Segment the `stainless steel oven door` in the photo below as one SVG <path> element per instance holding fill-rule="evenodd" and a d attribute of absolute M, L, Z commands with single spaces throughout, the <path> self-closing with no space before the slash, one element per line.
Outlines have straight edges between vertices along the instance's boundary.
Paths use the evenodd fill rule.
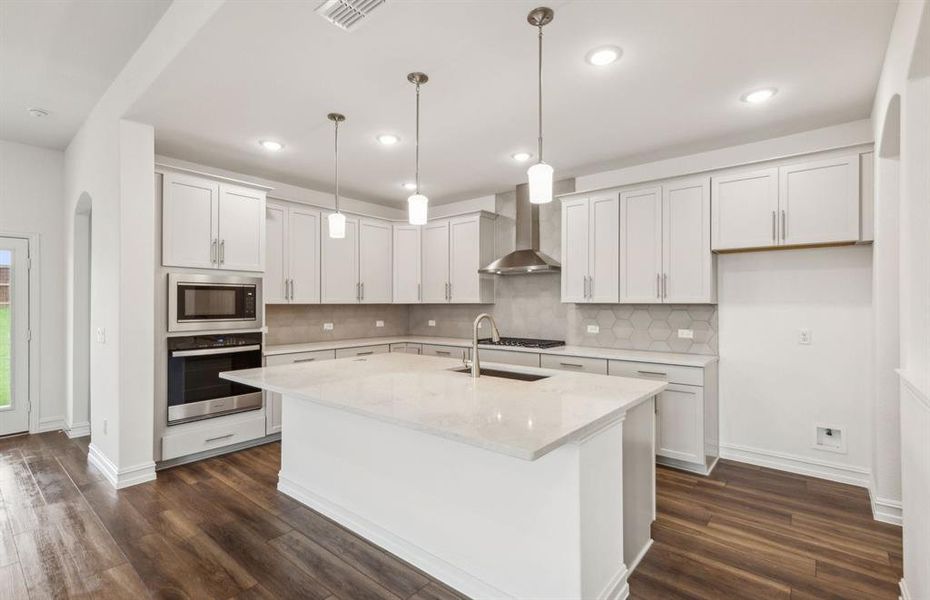
<path fill-rule="evenodd" d="M 168 278 L 168 332 L 201 331 L 239 331 L 260 329 L 263 325 L 263 309 L 262 278 L 251 277 L 186 273 L 169 273 Z"/>
<path fill-rule="evenodd" d="M 167 420 L 169 425 L 262 408 L 261 390 L 219 378 L 219 372 L 261 367 L 261 345 L 254 345 L 170 351 L 168 363 L 168 409 Z"/>

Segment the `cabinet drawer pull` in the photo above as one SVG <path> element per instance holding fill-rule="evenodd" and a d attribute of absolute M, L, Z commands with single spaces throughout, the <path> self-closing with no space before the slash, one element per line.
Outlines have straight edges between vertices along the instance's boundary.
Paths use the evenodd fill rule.
<path fill-rule="evenodd" d="M 438 355 L 449 355 L 452 353 L 449 351 L 441 350 L 437 350 L 434 352 Z"/>
<path fill-rule="evenodd" d="M 772 210 L 772 240 L 773 242 L 777 241 L 776 230 L 776 211 Z"/>
<path fill-rule="evenodd" d="M 208 443 L 225 439 L 233 437 L 234 433 L 228 433 L 228 434 L 206 439 L 204 443 Z"/>
<path fill-rule="evenodd" d="M 654 371 L 637 370 L 636 372 L 640 374 L 654 375 L 661 376 L 667 376 L 667 373 Z"/>
<path fill-rule="evenodd" d="M 781 214 L 781 237 L 782 241 L 786 241 L 786 211 L 782 209 Z"/>
<path fill-rule="evenodd" d="M 580 368 L 584 368 L 584 365 L 581 364 L 571 363 L 560 362 L 559 364 L 562 366 L 567 367 Z"/>
<path fill-rule="evenodd" d="M 294 363 L 302 363 L 311 362 L 316 360 L 316 358 L 305 358 L 301 359 L 297 359 L 292 362 Z"/>
<path fill-rule="evenodd" d="M 363 356 L 370 355 L 374 354 L 374 351 L 362 351 L 364 352 L 360 352 L 356 353 L 356 356 Z"/>

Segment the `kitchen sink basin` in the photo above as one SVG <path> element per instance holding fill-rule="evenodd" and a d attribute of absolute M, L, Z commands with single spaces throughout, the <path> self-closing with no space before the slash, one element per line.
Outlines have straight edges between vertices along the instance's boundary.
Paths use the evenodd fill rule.
<path fill-rule="evenodd" d="M 542 375 L 516 372 L 487 368 L 481 368 L 480 373 L 481 377 L 488 376 L 523 381 L 537 381 L 550 377 L 547 375 Z M 455 369 L 455 372 L 471 374 L 471 369 L 466 367 L 464 368 Z"/>

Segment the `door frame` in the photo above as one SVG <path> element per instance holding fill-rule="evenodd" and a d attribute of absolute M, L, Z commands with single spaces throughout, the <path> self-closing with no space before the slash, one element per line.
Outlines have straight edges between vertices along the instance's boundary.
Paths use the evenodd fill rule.
<path fill-rule="evenodd" d="M 44 431 L 41 427 L 39 397 L 38 392 L 41 380 L 40 373 L 40 342 L 41 338 L 39 314 L 40 300 L 40 289 L 38 272 L 40 272 L 40 235 L 36 233 L 26 233 L 0 230 L 0 237 L 22 239 L 27 242 L 30 262 L 28 273 L 28 297 L 27 308 L 30 337 L 28 341 L 27 362 L 28 375 L 26 383 L 27 389 L 27 400 L 29 404 L 28 433 L 32 434 Z M 63 427 L 63 417 L 55 419 L 48 431 Z"/>

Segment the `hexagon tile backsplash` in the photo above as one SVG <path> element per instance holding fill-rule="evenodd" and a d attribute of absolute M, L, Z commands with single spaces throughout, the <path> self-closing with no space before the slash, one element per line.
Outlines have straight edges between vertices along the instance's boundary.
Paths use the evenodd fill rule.
<path fill-rule="evenodd" d="M 575 305 L 576 327 L 569 327 L 568 344 L 629 349 L 709 354 L 717 354 L 717 311 L 715 305 Z M 693 339 L 678 338 L 679 329 L 692 330 Z M 588 325 L 598 325 L 599 333 L 587 333 Z"/>

